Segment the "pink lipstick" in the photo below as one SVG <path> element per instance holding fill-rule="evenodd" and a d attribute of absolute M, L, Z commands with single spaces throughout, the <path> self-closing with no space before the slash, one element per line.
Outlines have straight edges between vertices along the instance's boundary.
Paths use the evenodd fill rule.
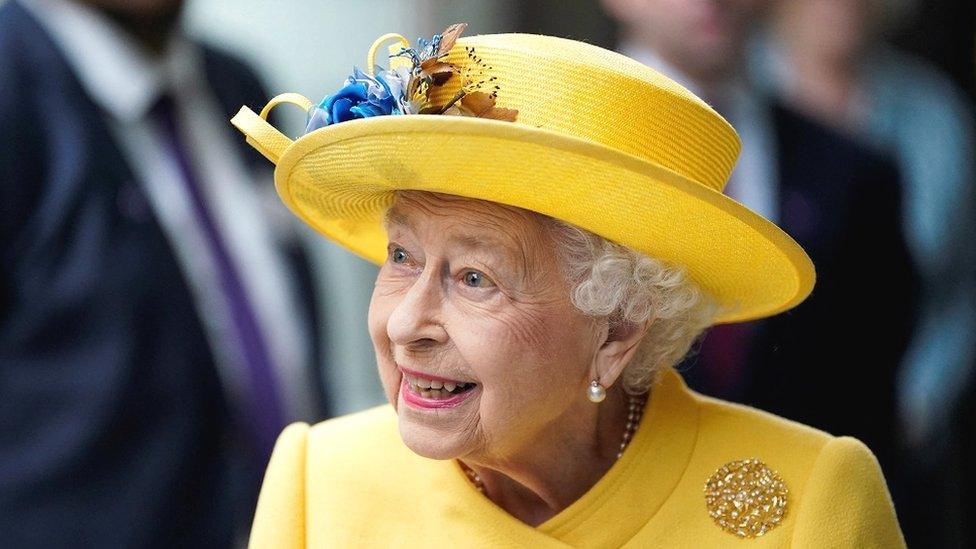
<path fill-rule="evenodd" d="M 424 409 L 443 409 L 456 407 L 466 400 L 480 388 L 476 385 L 470 389 L 446 398 L 427 398 L 418 393 L 405 377 L 402 376 L 400 392 L 405 402 L 415 408 Z"/>

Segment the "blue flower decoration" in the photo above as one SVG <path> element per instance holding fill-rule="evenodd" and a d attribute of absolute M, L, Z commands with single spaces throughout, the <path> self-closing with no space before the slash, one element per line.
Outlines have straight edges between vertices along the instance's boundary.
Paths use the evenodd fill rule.
<path fill-rule="evenodd" d="M 355 119 L 382 115 L 403 114 L 404 88 L 399 73 L 391 71 L 380 71 L 376 77 L 367 74 L 354 66 L 352 76 L 348 77 L 343 87 L 337 92 L 324 98 L 319 104 L 310 110 L 305 133 L 328 125 Z"/>
<path fill-rule="evenodd" d="M 410 46 L 402 35 L 386 34 L 375 41 L 370 50 L 372 56 L 379 44 L 392 37 L 398 37 L 403 45 L 398 52 L 390 47 L 392 62 L 397 67 L 386 70 L 369 63 L 376 75 L 372 76 L 355 67 L 340 90 L 309 109 L 305 134 L 330 125 L 356 119 L 385 115 L 424 114 L 441 114 L 471 116 L 498 120 L 515 121 L 518 111 L 514 109 L 495 107 L 498 85 L 491 83 L 497 78 L 483 76 L 491 68 L 474 53 L 474 47 L 465 47 L 473 65 L 462 68 L 445 60 L 467 23 L 456 23 L 447 27 L 443 33 L 434 35 L 430 41 L 418 38 L 419 49 Z M 432 89 L 444 85 L 456 75 L 461 75 L 460 89 L 446 104 L 430 105 Z"/>

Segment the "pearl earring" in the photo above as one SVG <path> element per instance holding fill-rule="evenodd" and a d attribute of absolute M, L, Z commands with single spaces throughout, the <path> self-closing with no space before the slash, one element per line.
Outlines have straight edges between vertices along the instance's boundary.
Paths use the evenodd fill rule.
<path fill-rule="evenodd" d="M 604 387 L 599 384 L 597 380 L 593 380 L 591 384 L 588 389 L 588 397 L 591 402 L 598 403 L 604 400 L 606 396 L 606 391 Z"/>

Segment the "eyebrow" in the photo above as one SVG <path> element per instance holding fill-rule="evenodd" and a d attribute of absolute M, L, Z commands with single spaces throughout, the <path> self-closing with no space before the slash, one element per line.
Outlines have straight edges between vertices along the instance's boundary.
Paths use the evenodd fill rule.
<path fill-rule="evenodd" d="M 514 273 L 525 273 L 528 269 L 527 257 L 524 250 L 519 246 L 513 250 L 501 240 L 494 238 L 461 233 L 449 236 L 449 241 L 465 250 L 475 250 L 484 252 L 500 261 L 510 268 L 514 269 Z"/>
<path fill-rule="evenodd" d="M 449 239 L 452 244 L 457 244 L 466 249 L 487 250 L 506 262 L 510 261 L 524 269 L 526 268 L 526 260 L 524 251 L 520 249 L 516 252 L 508 253 L 499 251 L 507 249 L 502 241 L 495 238 L 462 233 L 450 235 Z M 383 219 L 387 226 L 394 225 L 403 227 L 413 230 L 413 225 L 409 217 L 392 207 L 386 211 Z"/>

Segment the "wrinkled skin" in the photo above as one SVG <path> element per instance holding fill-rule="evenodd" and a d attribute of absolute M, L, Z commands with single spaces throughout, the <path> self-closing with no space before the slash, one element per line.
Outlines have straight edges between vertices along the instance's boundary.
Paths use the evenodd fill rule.
<path fill-rule="evenodd" d="M 588 317 L 574 308 L 545 219 L 535 213 L 494 204 L 444 195 L 402 192 L 390 215 L 388 257 L 377 278 L 369 313 L 369 328 L 385 393 L 398 412 L 401 438 L 416 454 L 436 459 L 459 458 L 480 473 L 492 498 L 528 523 L 539 523 L 576 499 L 612 464 L 625 420 L 624 395 L 615 382 L 644 331 L 638 328 L 609 337 L 607 320 Z M 418 409 L 403 401 L 399 366 L 477 385 L 470 397 L 457 408 L 438 410 Z M 610 389 L 607 400 L 598 406 L 587 400 L 587 387 L 594 378 Z"/>

